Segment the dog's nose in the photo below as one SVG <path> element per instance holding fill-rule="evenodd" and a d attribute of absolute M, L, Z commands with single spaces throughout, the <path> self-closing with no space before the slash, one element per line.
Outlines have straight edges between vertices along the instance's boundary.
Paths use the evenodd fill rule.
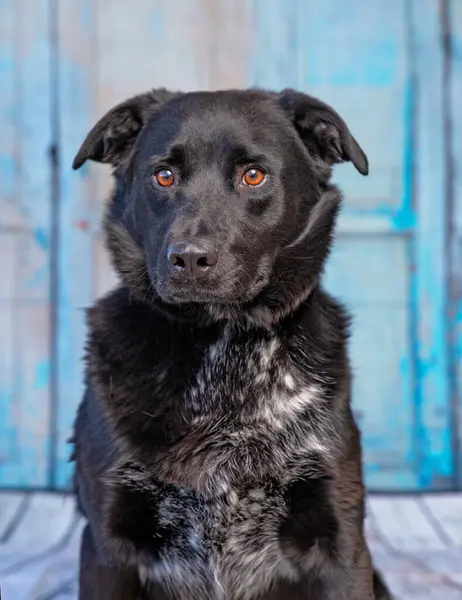
<path fill-rule="evenodd" d="M 167 255 L 170 265 L 177 271 L 182 273 L 191 279 L 199 277 L 209 272 L 218 262 L 218 252 L 214 249 L 202 243 L 173 243 L 169 246 Z"/>

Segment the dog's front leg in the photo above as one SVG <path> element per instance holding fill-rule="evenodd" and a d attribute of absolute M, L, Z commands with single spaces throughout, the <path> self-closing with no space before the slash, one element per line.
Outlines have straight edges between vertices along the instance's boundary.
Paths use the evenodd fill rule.
<path fill-rule="evenodd" d="M 320 594 L 316 596 L 316 600 L 375 600 L 373 585 L 373 573 L 367 549 L 364 549 L 364 554 L 357 563 L 353 565 L 343 566 L 340 564 L 330 565 L 326 565 L 326 568 L 319 577 L 320 588 Z"/>
<path fill-rule="evenodd" d="M 363 508 L 361 496 L 356 503 L 351 503 L 340 512 L 339 507 L 335 511 L 330 491 L 329 479 L 321 477 L 307 477 L 293 482 L 286 489 L 287 509 L 287 516 L 281 524 L 279 532 L 281 546 L 285 555 L 293 564 L 306 582 L 312 585 L 313 600 L 374 600 L 373 571 L 370 555 L 365 540 L 363 530 Z"/>
<path fill-rule="evenodd" d="M 146 596 L 136 571 L 122 568 L 114 568 L 103 564 L 99 559 L 96 552 L 90 528 L 87 524 L 82 534 L 80 556 L 79 591 L 79 600 L 146 600 Z"/>

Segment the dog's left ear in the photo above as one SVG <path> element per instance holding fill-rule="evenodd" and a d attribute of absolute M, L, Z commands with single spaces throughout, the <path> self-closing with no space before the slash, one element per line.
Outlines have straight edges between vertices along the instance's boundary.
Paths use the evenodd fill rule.
<path fill-rule="evenodd" d="M 72 165 L 73 169 L 78 169 L 88 160 L 104 163 L 109 163 L 116 168 L 128 155 L 135 142 L 138 135 L 157 107 L 179 94 L 160 88 L 132 97 L 114 107 L 100 119 L 87 135 L 76 155 Z"/>
<path fill-rule="evenodd" d="M 346 124 L 340 116 L 333 108 L 319 100 L 308 95 L 291 90 L 283 90 L 279 96 L 279 102 L 289 116 L 309 151 L 317 154 L 322 161 L 329 165 L 342 162 L 351 161 L 357 170 L 363 175 L 368 175 L 368 160 L 366 155 L 350 132 Z"/>

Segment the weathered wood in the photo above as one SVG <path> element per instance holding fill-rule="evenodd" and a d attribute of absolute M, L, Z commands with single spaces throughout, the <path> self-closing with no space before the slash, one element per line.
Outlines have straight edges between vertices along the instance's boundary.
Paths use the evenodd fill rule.
<path fill-rule="evenodd" d="M 14 531 L 16 527 L 20 522 L 23 512 L 27 509 L 29 498 L 24 493 L 0 493 L 0 544 L 6 542 Z"/>
<path fill-rule="evenodd" d="M 426 497 L 422 501 L 428 508 L 431 512 L 434 520 L 438 525 L 444 537 L 449 540 L 448 545 L 462 547 L 462 497 L 457 495 L 449 494 L 439 494 L 437 495 L 430 495 Z M 460 571 L 462 574 L 462 565 L 460 565 Z"/>
<path fill-rule="evenodd" d="M 449 289 L 450 293 L 449 328 L 450 333 L 449 340 L 452 352 L 451 372 L 453 417 L 456 421 L 455 434 L 458 438 L 458 444 L 457 471 L 455 479 L 459 489 L 462 489 L 462 160 L 462 115 L 459 107 L 462 96 L 462 3 L 458 0 L 449 0 L 445 4 L 448 9 L 444 23 L 449 65 L 449 71 L 445 74 L 448 78 L 448 92 L 449 110 L 446 133 L 449 137 L 449 166 L 452 177 L 450 191 L 452 196 L 450 200 L 452 204 L 449 217 L 452 228 L 451 249 L 451 258 L 449 267 L 450 281 Z"/>
<path fill-rule="evenodd" d="M 34 494 L 24 514 L 18 527 L 13 531 L 11 536 L 0 546 L 0 575 L 3 579 L 7 574 L 17 571 L 22 564 L 26 565 L 46 552 L 52 551 L 55 546 L 60 544 L 73 525 L 75 514 L 75 506 L 73 497 L 48 494 Z"/>
<path fill-rule="evenodd" d="M 5 597 L 20 600 L 37 600 L 41 598 L 48 598 L 59 597 L 67 590 L 75 593 L 76 574 L 81 532 L 83 527 L 83 521 L 75 515 L 75 522 L 70 530 L 64 535 L 59 544 L 54 545 L 46 552 L 26 562 L 21 563 L 10 569 L 8 574 L 2 577 L 2 586 L 5 591 Z"/>
<path fill-rule="evenodd" d="M 447 285 L 446 247 L 448 236 L 448 221 L 446 215 L 447 172 L 445 161 L 444 55 L 440 0 L 412 0 L 412 40 L 411 50 L 414 60 L 416 84 L 415 123 L 415 139 L 418 149 L 414 169 L 415 200 L 418 223 L 414 248 L 416 267 L 414 281 L 417 316 L 416 347 L 417 360 L 416 369 L 417 386 L 415 401 L 418 412 L 416 424 L 416 433 L 419 443 L 419 476 L 421 488 L 446 489 L 451 487 L 453 459 L 451 433 L 451 411 L 449 374 L 449 358 L 446 327 Z"/>
<path fill-rule="evenodd" d="M 367 534 L 375 563 L 382 572 L 397 600 L 460 600 L 462 596 L 462 540 L 455 540 L 448 548 L 435 532 L 435 528 L 452 525 L 460 519 L 462 496 L 449 495 L 440 497 L 445 509 L 441 510 L 438 496 L 420 497 L 370 497 L 368 504 Z M 27 511 L 21 520 L 17 532 L 2 544 L 0 539 L 0 575 L 3 597 L 8 600 L 77 600 L 77 568 L 79 539 L 83 524 L 81 519 L 75 515 L 72 497 L 64 498 L 53 495 L 34 495 Z M 16 494 L 0 495 L 0 515 L 14 513 L 22 496 Z M 6 569 L 1 557 L 13 553 L 13 557 Z M 432 507 L 432 516 L 422 508 L 422 503 Z"/>
<path fill-rule="evenodd" d="M 423 549 L 432 550 L 443 550 L 446 546 L 440 539 L 431 524 L 422 512 L 416 499 L 412 497 L 395 498 L 391 501 L 385 497 L 372 497 L 369 502 L 370 512 L 378 529 L 391 548 L 402 551 L 419 551 Z"/>
<path fill-rule="evenodd" d="M 345 211 L 340 221 L 340 238 L 328 267 L 327 286 L 347 301 L 356 318 L 352 347 L 355 376 L 354 404 L 364 435 L 366 480 L 373 489 L 444 489 L 454 484 L 452 435 L 459 435 L 450 419 L 461 421 L 460 394 L 462 383 L 462 300 L 460 239 L 462 231 L 461 121 L 458 110 L 462 77 L 462 13 L 458 0 L 361 1 L 190 0 L 172 8 L 159 0 L 138 0 L 135 11 L 128 2 L 80 0 L 71 3 L 42 0 L 1 0 L 0 39 L 0 255 L 12 258 L 0 262 L 0 322 L 2 353 L 0 364 L 0 486 L 69 486 L 70 477 L 68 437 L 82 389 L 82 353 L 85 339 L 84 308 L 115 283 L 101 239 L 99 220 L 110 185 L 107 167 L 85 167 L 80 173 L 71 173 L 71 159 L 89 128 L 110 106 L 132 94 L 157 85 L 186 90 L 261 85 L 273 88 L 296 87 L 324 98 L 340 112 L 371 159 L 371 177 L 362 179 L 349 164 L 337 166 L 334 175 L 346 193 Z M 59 295 L 57 301 L 57 332 L 52 332 L 50 311 L 54 213 L 59 216 Z M 50 413 L 50 350 L 57 341 L 58 409 Z M 50 148 L 59 143 L 59 198 L 52 197 Z M 50 211 L 54 201 L 59 212 Z"/>
<path fill-rule="evenodd" d="M 49 466 L 50 416 L 49 339 L 43 332 L 50 329 L 50 278 L 51 174 L 49 153 L 53 140 L 52 124 L 50 10 L 51 4 L 46 0 L 2 0 L 0 24 L 0 234 L 1 242 L 0 279 L 2 283 L 0 324 L 2 351 L 0 365 L 0 486 L 46 486 Z M 28 328 L 26 339 L 20 324 L 25 318 Z M 29 319 L 41 314 L 38 327 Z"/>

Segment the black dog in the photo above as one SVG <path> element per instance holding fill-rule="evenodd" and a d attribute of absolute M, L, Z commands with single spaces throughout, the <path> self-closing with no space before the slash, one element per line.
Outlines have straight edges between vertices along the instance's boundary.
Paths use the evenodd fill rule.
<path fill-rule="evenodd" d="M 122 284 L 90 309 L 87 357 L 87 390 L 77 418 L 75 436 L 76 486 L 80 507 L 89 520 L 81 546 L 80 599 L 231 600 L 370 600 L 389 596 L 378 575 L 374 574 L 363 532 L 364 508 L 360 439 L 350 406 L 350 372 L 347 344 L 350 320 L 341 305 L 320 288 L 319 279 L 330 248 L 341 195 L 330 182 L 332 164 L 349 160 L 363 176 L 368 172 L 367 158 L 336 111 L 310 96 L 288 90 L 278 94 L 255 90 L 180 94 L 159 90 L 130 99 L 106 114 L 87 136 L 73 163 L 76 170 L 88 159 L 113 164 L 116 185 L 104 222 L 107 244 Z"/>

